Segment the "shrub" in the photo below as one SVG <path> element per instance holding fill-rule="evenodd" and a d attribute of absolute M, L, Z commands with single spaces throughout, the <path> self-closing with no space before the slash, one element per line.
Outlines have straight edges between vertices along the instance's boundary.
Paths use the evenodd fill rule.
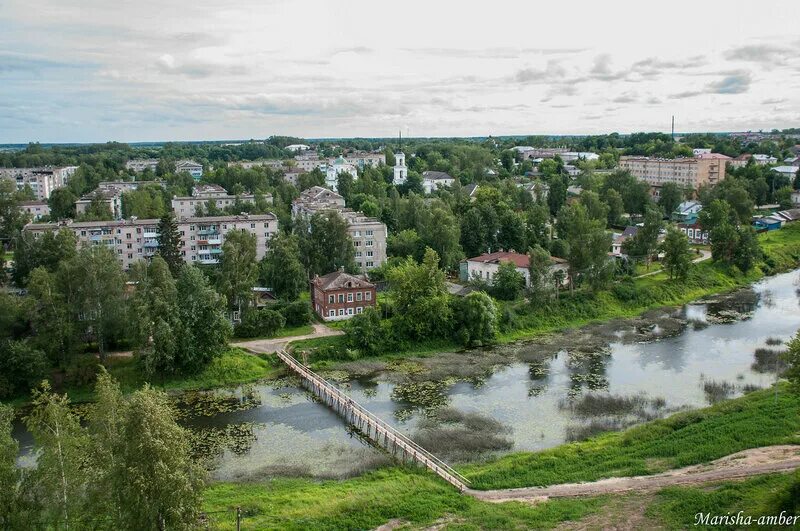
<path fill-rule="evenodd" d="M 310 303 L 306 301 L 298 301 L 282 305 L 277 309 L 284 318 L 286 326 L 293 327 L 305 325 L 311 322 L 312 316 Z"/>
<path fill-rule="evenodd" d="M 40 350 L 34 348 L 26 341 L 6 341 L 0 345 L 0 398 L 4 398 L 27 392 L 36 385 L 41 378 L 45 375 L 48 365 L 45 354 Z"/>
<path fill-rule="evenodd" d="M 93 385 L 96 381 L 100 366 L 99 361 L 92 355 L 87 356 L 79 356 L 66 368 L 64 376 L 64 382 L 69 386 L 86 386 Z"/>
<path fill-rule="evenodd" d="M 286 324 L 285 317 L 275 310 L 261 309 L 263 310 L 250 310 L 245 313 L 240 324 L 236 326 L 235 333 L 236 337 L 246 338 L 262 336 L 272 336 Z"/>

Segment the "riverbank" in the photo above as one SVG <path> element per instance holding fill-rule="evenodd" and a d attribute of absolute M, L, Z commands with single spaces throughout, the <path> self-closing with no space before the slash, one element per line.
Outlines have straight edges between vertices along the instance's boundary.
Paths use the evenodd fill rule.
<path fill-rule="evenodd" d="M 597 497 L 553 500 L 534 505 L 513 502 L 494 504 L 463 496 L 431 474 L 415 469 L 394 467 L 342 481 L 316 481 L 305 479 L 278 479 L 258 482 L 210 484 L 205 493 L 204 509 L 215 514 L 221 529 L 232 528 L 231 511 L 239 505 L 249 527 L 264 529 L 372 529 L 391 521 L 408 524 L 411 528 L 442 523 L 467 528 L 554 528 L 559 522 L 613 515 L 603 513 L 610 502 L 622 498 Z M 774 390 L 762 390 L 704 409 L 681 413 L 618 433 L 600 436 L 581 443 L 568 444 L 545 452 L 516 454 L 478 465 L 459 467 L 478 489 L 588 481 L 615 476 L 646 475 L 678 467 L 707 462 L 747 448 L 779 444 L 800 444 L 800 395 L 789 393 L 788 385 L 781 384 L 776 403 Z M 693 487 L 671 487 L 645 499 L 633 497 L 638 509 L 662 520 L 671 527 L 690 527 L 697 507 L 718 512 L 741 501 L 741 508 L 756 511 L 780 507 L 798 487 L 792 476 L 770 475 L 735 483 L 725 483 L 712 490 Z M 625 518 L 639 515 L 619 514 Z"/>
<path fill-rule="evenodd" d="M 694 264 L 688 278 L 680 281 L 670 280 L 665 272 L 617 282 L 608 289 L 593 293 L 579 290 L 572 294 L 564 292 L 559 299 L 536 305 L 523 301 L 498 301 L 500 320 L 500 331 L 496 341 L 499 345 L 534 339 L 541 336 L 594 323 L 638 316 L 650 310 L 667 306 L 678 306 L 709 296 L 725 293 L 751 284 L 764 277 L 796 268 L 800 262 L 800 222 L 778 230 L 758 235 L 765 256 L 754 269 L 744 275 L 735 268 L 705 261 Z M 341 361 L 352 360 L 343 337 L 326 337 L 292 342 L 293 349 L 311 351 L 310 361 L 315 369 L 332 369 Z M 448 339 L 433 339 L 411 344 L 404 349 L 369 359 L 391 360 L 397 358 L 424 357 L 436 354 L 463 350 L 463 346 Z"/>

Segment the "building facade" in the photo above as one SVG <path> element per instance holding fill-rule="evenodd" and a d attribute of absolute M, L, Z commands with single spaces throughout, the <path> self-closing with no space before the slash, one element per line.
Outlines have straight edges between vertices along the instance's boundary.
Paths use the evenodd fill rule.
<path fill-rule="evenodd" d="M 158 248 L 158 219 L 133 219 L 123 220 L 88 222 L 75 222 L 68 220 L 62 222 L 38 224 L 34 223 L 26 225 L 24 231 L 36 237 L 42 233 L 64 229 L 73 231 L 77 238 L 79 247 L 84 246 L 104 245 L 111 249 L 117 256 L 124 269 L 129 269 L 132 264 L 139 260 L 153 258 Z M 240 230 L 256 235 L 256 253 L 259 260 L 267 253 L 269 239 L 278 231 L 277 217 L 271 213 L 263 215 L 224 216 L 201 218 L 188 218 L 178 221 L 178 230 L 181 237 L 180 250 L 186 263 L 214 264 L 219 262 L 225 237 L 230 232 Z"/>
<path fill-rule="evenodd" d="M 54 189 L 65 186 L 77 169 L 77 166 L 65 166 L 63 167 L 10 168 L 0 168 L 0 178 L 12 181 L 16 184 L 18 190 L 23 190 L 29 186 L 38 201 L 46 201 Z"/>
<path fill-rule="evenodd" d="M 225 189 L 218 185 L 212 184 L 206 184 L 193 187 L 192 196 L 180 197 L 174 197 L 171 202 L 173 211 L 178 218 L 192 217 L 196 215 L 198 209 L 203 209 L 208 208 L 209 202 L 215 207 L 220 210 L 236 205 L 238 200 L 238 202 L 252 204 L 255 200 L 255 196 L 250 194 L 237 196 L 229 195 Z M 268 193 L 263 198 L 270 204 L 272 204 L 272 195 Z"/>
<path fill-rule="evenodd" d="M 361 278 L 340 271 L 336 271 L 323 276 L 317 276 L 311 282 L 311 302 L 315 312 L 325 321 L 335 321 L 349 319 L 356 315 L 363 313 L 365 308 L 376 305 L 377 294 L 375 285 Z"/>
<path fill-rule="evenodd" d="M 28 214 L 33 221 L 37 221 L 43 217 L 50 215 L 50 209 L 48 203 L 43 201 L 26 201 L 21 203 L 20 204 L 20 210 Z"/>
<path fill-rule="evenodd" d="M 108 188 L 99 188 L 94 191 L 85 195 L 75 202 L 76 212 L 77 215 L 85 214 L 89 208 L 93 201 L 98 201 L 107 206 L 113 218 L 118 220 L 122 218 L 122 189 Z"/>
<path fill-rule="evenodd" d="M 133 171 L 137 173 L 140 173 L 148 169 L 155 172 L 157 168 L 159 160 L 157 159 L 135 159 L 125 162 L 126 169 Z"/>
<path fill-rule="evenodd" d="M 195 161 L 189 160 L 181 160 L 176 163 L 175 172 L 180 173 L 184 172 L 188 173 L 196 180 L 200 180 L 203 174 L 203 166 Z"/>
<path fill-rule="evenodd" d="M 426 194 L 430 194 L 435 190 L 448 186 L 450 186 L 455 182 L 454 178 L 445 172 L 435 171 L 425 171 L 423 174 L 423 179 L 422 186 Z"/>
<path fill-rule="evenodd" d="M 393 184 L 397 186 L 405 183 L 407 179 L 407 168 L 405 162 L 405 154 L 402 152 L 398 152 L 395 156 L 395 165 L 393 168 Z"/>
<path fill-rule="evenodd" d="M 332 163 L 327 165 L 326 170 L 326 186 L 335 192 L 337 189 L 339 175 L 343 173 L 349 173 L 355 181 L 358 177 L 356 166 L 349 163 L 342 157 L 337 157 Z"/>
<path fill-rule="evenodd" d="M 525 279 L 525 286 L 530 288 L 529 256 L 524 254 L 500 251 L 501 252 L 488 253 L 465 260 L 461 269 L 461 281 L 467 281 L 477 279 L 492 285 L 501 263 L 510 262 L 514 264 L 517 270 Z M 569 267 L 566 260 L 555 257 L 551 257 L 550 273 L 560 270 L 564 271 L 564 278 L 566 279 Z"/>
<path fill-rule="evenodd" d="M 620 156 L 619 168 L 628 171 L 639 180 L 647 182 L 650 186 L 657 189 L 667 183 L 674 183 L 684 188 L 695 190 L 701 186 L 706 185 L 713 186 L 725 179 L 726 159 L 702 156 L 690 158 L 665 159 L 633 156 Z"/>

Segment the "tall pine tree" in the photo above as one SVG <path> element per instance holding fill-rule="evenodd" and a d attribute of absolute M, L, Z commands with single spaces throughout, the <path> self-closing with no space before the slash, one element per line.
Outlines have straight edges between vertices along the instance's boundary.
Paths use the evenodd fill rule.
<path fill-rule="evenodd" d="M 158 229 L 158 253 L 166 262 L 174 278 L 177 277 L 184 263 L 180 250 L 181 242 L 176 220 L 172 212 L 169 212 L 160 218 Z"/>

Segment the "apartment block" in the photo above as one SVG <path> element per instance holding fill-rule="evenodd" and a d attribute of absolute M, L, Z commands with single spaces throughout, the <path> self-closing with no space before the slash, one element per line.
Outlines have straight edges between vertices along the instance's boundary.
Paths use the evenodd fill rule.
<path fill-rule="evenodd" d="M 79 215 L 86 213 L 93 201 L 99 201 L 107 206 L 114 219 L 122 219 L 122 197 L 123 189 L 115 188 L 102 188 L 98 187 L 95 191 L 85 195 L 75 202 L 76 214 Z"/>
<path fill-rule="evenodd" d="M 646 182 L 654 188 L 657 196 L 660 187 L 669 182 L 677 184 L 682 187 L 696 190 L 699 186 L 708 185 L 713 186 L 725 179 L 725 173 L 727 157 L 721 156 L 715 157 L 716 154 L 707 154 L 691 158 L 664 159 L 634 156 L 620 156 L 619 169 L 627 170 L 636 178 Z"/>
<path fill-rule="evenodd" d="M 125 165 L 126 169 L 131 170 L 137 173 L 140 173 L 148 169 L 155 172 L 159 161 L 158 159 L 135 159 L 127 161 Z"/>
<path fill-rule="evenodd" d="M 299 198 L 294 201 L 292 207 L 292 217 L 305 216 L 311 216 L 316 213 L 332 210 L 338 213 L 346 222 L 348 226 L 348 233 L 352 239 L 355 250 L 355 260 L 362 272 L 382 265 L 386 260 L 386 244 L 388 235 L 386 225 L 375 218 L 369 217 L 360 212 L 345 208 L 345 201 L 342 196 L 326 188 L 315 186 L 302 192 Z"/>
<path fill-rule="evenodd" d="M 132 264 L 139 260 L 152 258 L 158 250 L 158 219 L 132 219 L 126 220 L 87 222 L 75 222 L 71 220 L 55 223 L 29 224 L 25 226 L 24 231 L 36 237 L 45 232 L 64 229 L 71 230 L 76 234 L 79 246 L 105 245 L 111 249 L 117 256 L 124 269 L 129 269 Z M 278 221 L 276 216 L 272 214 L 257 215 L 225 216 L 198 218 L 187 218 L 178 221 L 178 230 L 181 236 L 181 253 L 186 263 L 214 264 L 219 262 L 225 237 L 230 232 L 240 230 L 255 234 L 257 259 L 261 259 L 267 252 L 269 239 L 278 232 Z"/>
<path fill-rule="evenodd" d="M 176 163 L 175 173 L 180 173 L 184 172 L 188 173 L 196 180 L 200 180 L 203 174 L 203 166 L 200 164 L 192 160 L 181 160 Z"/>
<path fill-rule="evenodd" d="M 233 195 L 229 195 L 227 191 L 219 185 L 211 184 L 204 184 L 193 187 L 192 196 L 178 197 L 172 198 L 172 209 L 178 218 L 192 217 L 196 215 L 198 208 L 207 208 L 210 201 L 219 210 L 233 206 L 238 203 L 248 203 L 252 204 L 255 200 L 255 196 L 250 194 L 237 196 Z M 266 193 L 263 198 L 271 205 L 273 199 L 271 194 Z"/>
<path fill-rule="evenodd" d="M 63 167 L 12 168 L 0 168 L 0 178 L 13 181 L 16 185 L 18 190 L 23 190 L 26 186 L 30 187 L 38 201 L 46 201 L 54 189 L 65 186 L 77 169 L 77 166 L 67 166 Z"/>
<path fill-rule="evenodd" d="M 32 220 L 36 221 L 45 216 L 50 216 L 50 209 L 48 203 L 43 201 L 27 201 L 20 203 L 20 210 L 31 216 Z"/>

